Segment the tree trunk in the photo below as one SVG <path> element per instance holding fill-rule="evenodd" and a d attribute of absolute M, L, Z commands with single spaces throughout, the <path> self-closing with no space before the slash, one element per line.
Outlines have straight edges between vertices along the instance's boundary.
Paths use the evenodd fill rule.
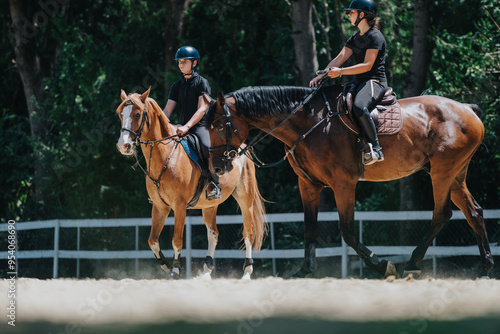
<path fill-rule="evenodd" d="M 343 11 L 343 7 L 342 10 L 339 6 L 338 1 L 333 1 L 333 5 L 334 11 L 336 15 L 335 16 L 340 30 L 342 41 L 342 46 L 346 44 L 344 43 L 347 41 L 344 27 L 343 22 L 345 15 Z"/>
<path fill-rule="evenodd" d="M 52 75 L 57 52 L 57 42 L 51 35 L 51 24 L 50 19 L 57 14 L 64 12 L 66 7 L 56 3 L 39 3 L 29 0 L 10 0 L 10 11 L 12 19 L 12 26 L 13 36 L 12 40 L 15 56 L 16 68 L 21 78 L 29 117 L 31 134 L 34 144 L 34 175 L 35 200 L 39 209 L 47 201 L 50 188 L 50 179 L 48 164 L 43 153 L 47 134 L 47 118 L 43 110 L 44 94 L 43 78 Z M 45 39 L 39 36 L 41 27 L 45 27 Z"/>
<path fill-rule="evenodd" d="M 186 11 L 192 1 L 193 0 L 168 0 L 168 15 L 167 24 L 163 36 L 165 43 L 166 50 L 165 55 L 165 73 L 170 73 L 172 69 L 176 65 L 174 60 L 175 54 L 179 46 L 179 38 L 183 33 L 184 20 Z M 165 90 L 166 88 L 168 85 L 165 86 Z"/>
<path fill-rule="evenodd" d="M 324 37 L 327 54 L 327 58 L 328 60 L 332 59 L 331 52 L 331 50 L 329 38 L 330 26 L 330 22 L 328 14 L 328 5 L 326 1 L 327 0 L 323 0 L 323 7 L 325 18 L 325 23 L 322 22 L 315 5 L 313 3 L 312 7 L 314 15 L 319 25 Z"/>
<path fill-rule="evenodd" d="M 33 15 L 38 7 L 35 2 L 27 0 L 10 0 L 10 8 L 12 19 L 12 29 L 15 37 L 13 41 L 14 44 L 16 67 L 22 81 L 25 95 L 29 118 L 32 138 L 35 144 L 34 149 L 35 175 L 34 179 L 35 195 L 35 200 L 37 205 L 46 202 L 46 193 L 48 186 L 45 164 L 43 156 L 40 147 L 44 140 L 46 129 L 46 118 L 41 107 L 44 98 L 42 75 L 41 60 L 38 54 L 35 37 L 38 33 L 37 29 L 33 23 Z"/>
<path fill-rule="evenodd" d="M 36 28 L 33 24 L 32 20 L 28 20 L 29 17 L 33 17 L 36 7 L 32 1 L 26 0 L 10 0 L 10 6 L 14 36 L 14 47 L 16 59 L 16 68 L 21 78 L 25 93 L 29 114 L 32 138 L 39 138 L 43 135 L 44 129 L 44 118 L 41 110 L 39 110 L 38 105 L 43 99 L 43 85 L 41 73 L 40 59 L 36 47 L 36 41 L 33 37 L 37 34 Z"/>
<path fill-rule="evenodd" d="M 417 96 L 421 95 L 424 89 L 427 75 L 432 55 L 432 46 L 428 38 L 428 35 L 430 27 L 430 18 L 431 14 L 429 8 L 432 1 L 428 0 L 414 0 L 413 2 L 415 7 L 414 14 L 413 50 L 413 55 L 409 70 L 409 73 L 403 95 L 407 97 Z"/>
<path fill-rule="evenodd" d="M 430 28 L 430 12 L 429 8 L 432 1 L 428 0 L 414 0 L 413 2 L 415 7 L 414 18 L 413 47 L 413 54 L 408 76 L 403 94 L 406 97 L 416 96 L 420 95 L 424 89 L 426 78 L 432 55 L 432 46 L 427 36 Z M 414 190 L 418 186 L 416 175 L 412 175 L 400 180 L 400 210 L 405 211 L 416 210 L 417 199 Z M 400 225 L 400 244 L 411 244 L 415 242 L 414 236 L 419 234 L 415 232 L 416 222 L 406 222 Z"/>
<path fill-rule="evenodd" d="M 295 67 L 298 75 L 298 81 L 301 86 L 308 86 L 310 81 L 315 75 L 315 73 L 318 69 L 318 62 L 316 54 L 316 44 L 314 30 L 312 20 L 312 0 L 290 0 L 291 7 L 290 16 L 292 21 L 292 25 L 294 40 L 294 44 L 296 59 Z"/>

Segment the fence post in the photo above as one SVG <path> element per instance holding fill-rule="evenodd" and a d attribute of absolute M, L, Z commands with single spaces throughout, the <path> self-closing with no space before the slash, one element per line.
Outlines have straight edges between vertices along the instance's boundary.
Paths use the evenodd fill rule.
<path fill-rule="evenodd" d="M 185 221 L 186 235 L 186 277 L 187 279 L 191 278 L 192 264 L 192 228 L 189 216 L 187 216 Z"/>
<path fill-rule="evenodd" d="M 432 257 L 433 261 L 433 278 L 436 278 L 437 266 L 437 259 L 435 253 Z M 435 247 L 436 245 L 436 236 L 433 241 L 432 246 Z"/>
<path fill-rule="evenodd" d="M 54 229 L 54 247 L 53 268 L 53 278 L 58 278 L 58 270 L 59 250 L 60 229 L 60 221 L 56 219 Z"/>
<path fill-rule="evenodd" d="M 363 222 L 361 219 L 359 222 L 359 241 L 362 245 L 363 241 Z M 361 258 L 359 258 L 360 268 L 359 270 L 360 278 L 363 278 L 363 269 L 364 263 Z"/>
<path fill-rule="evenodd" d="M 135 227 L 135 251 L 138 251 L 139 249 L 139 227 L 138 223 Z M 139 260 L 136 256 L 135 261 L 135 272 L 137 278 L 139 271 Z"/>
<path fill-rule="evenodd" d="M 274 252 L 275 249 L 275 242 L 274 227 L 274 223 L 272 222 L 270 222 L 270 226 L 271 242 L 271 247 Z M 276 258 L 274 257 L 272 257 L 272 264 L 273 272 L 273 276 L 276 276 Z"/>
<path fill-rule="evenodd" d="M 80 243 L 81 229 L 78 225 L 77 230 L 77 251 L 78 253 L 76 263 L 76 275 L 79 280 L 80 277 L 80 257 L 79 253 L 80 249 Z"/>

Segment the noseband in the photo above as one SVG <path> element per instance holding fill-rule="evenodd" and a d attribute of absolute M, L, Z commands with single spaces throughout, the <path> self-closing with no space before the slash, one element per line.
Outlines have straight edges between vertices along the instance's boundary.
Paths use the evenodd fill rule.
<path fill-rule="evenodd" d="M 146 104 L 144 104 L 144 108 L 142 112 L 142 117 L 140 126 L 138 132 L 136 132 L 129 128 L 123 127 L 122 126 L 121 131 L 126 131 L 134 135 L 135 137 L 135 145 L 138 145 L 140 141 L 140 138 L 144 129 L 144 126 L 147 120 L 148 125 L 149 127 L 149 120 L 148 113 L 146 109 Z M 131 100 L 124 102 L 124 106 L 134 105 L 134 104 Z"/>
<path fill-rule="evenodd" d="M 234 159 L 238 158 L 242 154 L 241 150 L 230 145 L 232 138 L 233 132 L 240 140 L 240 142 L 243 142 L 237 130 L 232 123 L 231 116 L 228 108 L 226 104 L 224 104 L 224 114 L 216 119 L 211 123 L 213 123 L 220 119 L 226 119 L 226 145 L 223 145 L 215 147 L 210 147 L 209 152 L 214 155 L 221 159 L 225 163 L 231 163 Z M 217 150 L 223 149 L 224 147 L 225 149 L 223 156 L 213 153 Z"/>

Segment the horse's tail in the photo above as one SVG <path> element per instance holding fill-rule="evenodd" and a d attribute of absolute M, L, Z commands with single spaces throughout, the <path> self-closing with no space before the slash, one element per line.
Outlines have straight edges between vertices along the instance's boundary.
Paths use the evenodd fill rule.
<path fill-rule="evenodd" d="M 482 111 L 480 107 L 478 105 L 474 104 L 469 104 L 469 105 L 476 115 L 481 119 L 482 115 Z"/>
<path fill-rule="evenodd" d="M 254 194 L 253 201 L 253 217 L 254 237 L 253 250 L 257 251 L 260 250 L 264 239 L 267 234 L 268 229 L 268 225 L 267 221 L 265 208 L 264 203 L 264 199 L 260 193 L 258 187 L 257 181 L 255 173 L 255 168 L 252 161 L 248 160 L 248 163 L 253 170 L 251 174 L 253 179 L 252 182 L 252 193 Z"/>

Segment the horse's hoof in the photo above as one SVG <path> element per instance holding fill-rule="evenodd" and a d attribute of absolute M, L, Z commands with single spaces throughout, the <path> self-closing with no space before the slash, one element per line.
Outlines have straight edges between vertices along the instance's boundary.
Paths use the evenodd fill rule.
<path fill-rule="evenodd" d="M 249 272 L 245 272 L 241 279 L 241 280 L 246 281 L 247 281 L 251 280 L 251 276 Z"/>
<path fill-rule="evenodd" d="M 476 279 L 484 280 L 488 280 L 491 278 L 488 276 L 481 276 Z"/>
<path fill-rule="evenodd" d="M 377 263 L 375 268 L 380 275 L 383 275 L 384 279 L 385 278 L 390 275 L 395 275 L 396 273 L 396 271 L 394 265 L 389 261 L 385 259 L 384 259 Z"/>
<path fill-rule="evenodd" d="M 411 279 L 415 279 L 419 278 L 421 274 L 421 270 L 404 270 L 403 274 L 403 278 Z"/>
<path fill-rule="evenodd" d="M 390 276 L 396 276 L 397 278 L 397 273 L 395 265 L 390 261 L 387 261 L 386 272 L 385 270 L 384 278 L 386 278 Z"/>

